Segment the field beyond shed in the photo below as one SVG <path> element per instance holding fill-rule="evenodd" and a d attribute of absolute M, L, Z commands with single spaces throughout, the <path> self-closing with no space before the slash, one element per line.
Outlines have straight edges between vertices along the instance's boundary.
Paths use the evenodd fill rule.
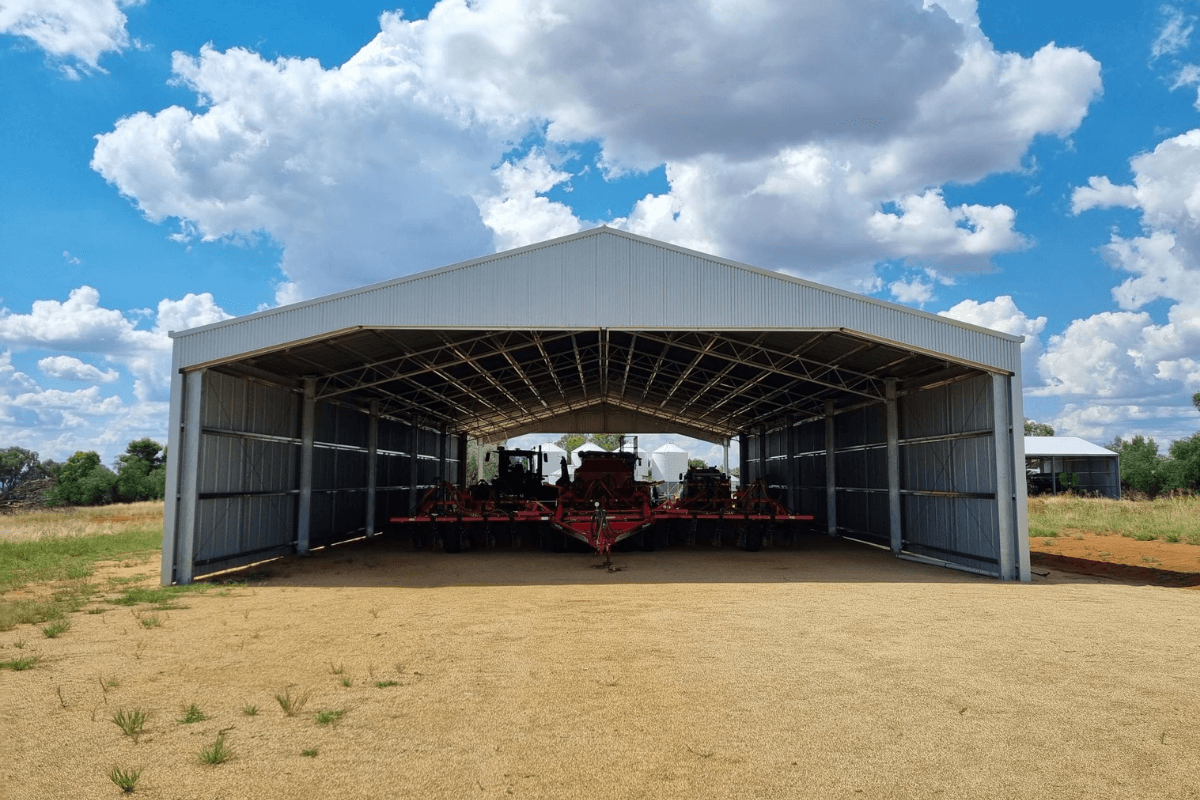
<path fill-rule="evenodd" d="M 159 798 L 433 798 L 1024 797 L 1194 797 L 1200 790 L 1200 698 L 1193 686 L 1200 633 L 1200 592 L 1089 580 L 1056 573 L 1024 585 L 898 562 L 887 553 L 815 536 L 801 550 L 686 550 L 621 554 L 622 573 L 596 571 L 589 556 L 496 551 L 454 555 L 408 550 L 383 537 L 254 568 L 246 584 L 181 595 L 174 611 L 106 606 L 103 614 L 76 614 L 67 634 L 52 640 L 26 625 L 0 634 L 0 660 L 31 653 L 43 659 L 34 670 L 1 673 L 0 737 L 7 743 L 0 797 L 118 796 L 106 774 L 115 765 L 144 767 L 136 796 Z M 137 707 L 151 713 L 144 737 L 135 745 L 109 720 L 117 710 Z M 223 730 L 234 755 L 225 765 L 201 766 L 195 756 Z M 275 694 L 312 692 L 302 713 L 285 717 Z M 183 707 L 194 702 L 209 719 L 182 725 Z M 333 724 L 318 724 L 319 711 L 344 711 Z M 114 567 L 118 576 L 153 571 L 143 566 Z"/>

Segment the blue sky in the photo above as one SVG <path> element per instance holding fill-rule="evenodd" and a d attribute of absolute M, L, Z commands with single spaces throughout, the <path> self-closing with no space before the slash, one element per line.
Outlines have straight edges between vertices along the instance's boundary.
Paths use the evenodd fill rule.
<path fill-rule="evenodd" d="M 512 0 L 429 4 L 212 2 L 186 7 L 152 0 L 0 0 L 0 445 L 19 444 L 60 460 L 78 449 L 97 449 L 109 461 L 135 436 L 166 437 L 168 332 L 605 224 L 1026 336 L 1025 378 L 1027 414 L 1095 442 L 1143 432 L 1165 443 L 1200 428 L 1189 396 L 1200 389 L 1200 146 L 1198 5 L 1071 2 L 766 2 L 646 3 Z M 713 459 L 720 451 L 695 444 L 690 448 Z"/>

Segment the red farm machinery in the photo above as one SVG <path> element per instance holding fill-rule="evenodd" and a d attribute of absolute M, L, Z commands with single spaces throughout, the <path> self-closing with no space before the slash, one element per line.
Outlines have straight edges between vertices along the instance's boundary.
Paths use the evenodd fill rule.
<path fill-rule="evenodd" d="M 547 457 L 539 450 L 497 448 L 497 474 L 491 483 L 481 481 L 464 489 L 449 483 L 439 483 L 427 492 L 412 516 L 392 517 L 392 524 L 411 530 L 415 547 L 440 545 L 448 552 L 501 545 L 538 547 L 558 552 L 574 549 L 608 555 L 623 543 L 650 551 L 670 544 L 729 543 L 754 552 L 770 541 L 777 526 L 812 521 L 812 516 L 794 514 L 771 496 L 765 481 L 756 481 L 737 493 L 730 490 L 730 478 L 714 468 L 692 468 L 682 477 L 679 495 L 662 501 L 657 494 L 658 483 L 637 480 L 638 457 L 636 452 L 595 450 L 578 453 L 580 463 L 571 476 L 564 457 L 556 484 L 545 483 L 543 467 Z"/>

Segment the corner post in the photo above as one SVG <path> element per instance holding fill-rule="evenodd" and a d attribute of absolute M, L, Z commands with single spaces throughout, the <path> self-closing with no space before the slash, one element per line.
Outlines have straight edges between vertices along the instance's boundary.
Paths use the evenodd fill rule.
<path fill-rule="evenodd" d="M 175 532 L 175 572 L 179 585 L 193 583 L 194 575 L 196 530 L 198 521 L 200 454 L 204 369 L 199 369 L 185 374 L 182 416 L 182 437 L 178 466 L 179 497 L 178 502 L 178 526 Z"/>
<path fill-rule="evenodd" d="M 992 393 L 994 418 L 993 429 L 995 448 L 996 480 L 996 501 L 998 516 L 1000 576 L 1002 580 L 1019 579 L 1017 552 L 1017 533 L 1014 515 L 1013 468 L 1013 432 L 1015 425 L 1010 429 L 1009 418 L 1011 407 L 1008 376 L 1003 374 L 992 374 Z"/>

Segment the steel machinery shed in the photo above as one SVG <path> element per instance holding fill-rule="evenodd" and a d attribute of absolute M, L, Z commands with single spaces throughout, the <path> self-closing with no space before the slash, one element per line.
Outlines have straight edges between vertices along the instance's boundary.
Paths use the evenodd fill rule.
<path fill-rule="evenodd" d="M 1119 499 L 1121 495 L 1119 457 L 1117 453 L 1077 437 L 1041 436 L 1025 436 L 1024 441 L 1028 484 L 1035 488 L 1043 488 L 1056 495 L 1063 486 L 1062 475 L 1070 474 L 1076 491 Z"/>
<path fill-rule="evenodd" d="M 618 231 L 600 228 L 410 276 L 174 334 L 167 493 L 162 579 L 166 585 L 267 558 L 375 534 L 391 516 L 409 514 L 425 489 L 441 478 L 464 484 L 467 436 L 491 442 L 534 431 L 678 433 L 723 443 L 738 437 L 742 484 L 764 477 L 792 509 L 814 516 L 819 530 L 888 548 L 899 557 L 934 562 L 1009 579 L 1029 580 L 1021 390 L 1020 338 Z"/>

